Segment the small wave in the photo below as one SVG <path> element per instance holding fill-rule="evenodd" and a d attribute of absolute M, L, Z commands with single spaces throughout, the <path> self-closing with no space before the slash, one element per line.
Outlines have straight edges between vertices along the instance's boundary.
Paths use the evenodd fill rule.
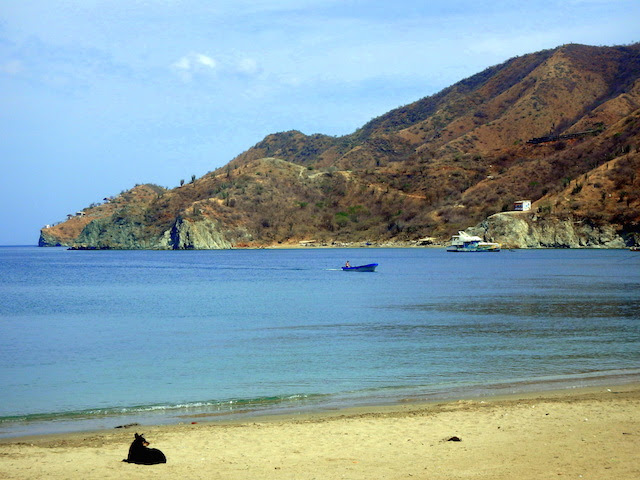
<path fill-rule="evenodd" d="M 170 404 L 154 404 L 87 409 L 74 411 L 29 414 L 0 417 L 0 424 L 23 422 L 40 422 L 77 421 L 102 417 L 127 416 L 155 414 L 179 415 L 218 412 L 225 412 L 230 414 L 251 411 L 258 411 L 271 408 L 285 406 L 292 406 L 306 402 L 315 401 L 328 395 L 322 394 L 287 394 L 289 395 L 268 396 L 253 398 L 242 398 L 219 400 L 185 402 Z"/>

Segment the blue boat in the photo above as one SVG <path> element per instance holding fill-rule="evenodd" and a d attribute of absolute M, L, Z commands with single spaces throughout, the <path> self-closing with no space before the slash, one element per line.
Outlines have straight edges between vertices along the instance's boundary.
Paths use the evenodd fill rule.
<path fill-rule="evenodd" d="M 377 263 L 373 263 L 371 264 L 364 265 L 358 266 L 343 266 L 342 269 L 344 271 L 365 272 L 374 272 L 376 268 L 378 265 Z"/>

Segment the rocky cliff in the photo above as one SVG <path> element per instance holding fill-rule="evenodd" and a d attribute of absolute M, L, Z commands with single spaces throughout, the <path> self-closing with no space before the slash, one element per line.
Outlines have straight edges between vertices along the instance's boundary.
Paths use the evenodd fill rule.
<path fill-rule="evenodd" d="M 43 230 L 39 242 L 39 246 L 68 246 L 78 249 L 176 249 L 184 250 L 191 249 L 227 249 L 240 242 L 241 239 L 250 240 L 249 236 L 244 232 L 232 231 L 224 231 L 216 221 L 204 218 L 197 220 L 178 218 L 171 228 L 158 235 L 150 235 L 143 225 L 126 220 L 114 223 L 111 218 L 94 219 L 86 225 L 78 236 L 70 242 L 65 242 Z"/>
<path fill-rule="evenodd" d="M 509 212 L 492 215 L 475 227 L 466 230 L 469 234 L 478 235 L 489 241 L 501 243 L 504 248 L 624 248 L 629 244 L 636 244 L 637 235 L 622 233 L 614 226 L 609 224 L 601 225 L 595 225 L 586 220 L 575 217 L 561 218 L 554 215 L 542 216 L 536 213 L 524 212 Z"/>
<path fill-rule="evenodd" d="M 188 220 L 179 218 L 170 231 L 165 232 L 159 245 L 161 248 L 182 249 L 225 249 L 232 248 L 234 244 L 240 243 L 240 239 L 243 238 L 250 241 L 250 236 L 244 232 L 240 231 L 224 231 L 218 222 L 207 219 L 193 220 Z"/>

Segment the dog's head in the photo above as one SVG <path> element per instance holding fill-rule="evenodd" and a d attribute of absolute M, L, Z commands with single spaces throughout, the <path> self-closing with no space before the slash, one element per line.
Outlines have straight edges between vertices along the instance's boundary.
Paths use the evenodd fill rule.
<path fill-rule="evenodd" d="M 135 438 L 134 443 L 136 443 L 144 446 L 148 446 L 149 444 L 149 442 L 142 436 L 145 434 L 141 434 L 135 433 Z"/>

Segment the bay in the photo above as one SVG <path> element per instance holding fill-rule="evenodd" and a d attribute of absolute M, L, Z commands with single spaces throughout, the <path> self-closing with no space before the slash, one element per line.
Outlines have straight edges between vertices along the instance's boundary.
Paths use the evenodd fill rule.
<path fill-rule="evenodd" d="M 202 414 L 225 419 L 241 416 L 476 395 L 496 392 L 578 386 L 637 378 L 640 373 L 640 254 L 623 250 L 521 250 L 479 254 L 454 254 L 439 248 L 387 249 L 281 249 L 202 251 L 70 251 L 61 248 L 3 247 L 0 251 L 0 436 L 112 427 L 121 423 L 190 421 Z M 375 273 L 344 272 L 339 268 L 347 259 L 352 264 L 380 263 Z"/>

